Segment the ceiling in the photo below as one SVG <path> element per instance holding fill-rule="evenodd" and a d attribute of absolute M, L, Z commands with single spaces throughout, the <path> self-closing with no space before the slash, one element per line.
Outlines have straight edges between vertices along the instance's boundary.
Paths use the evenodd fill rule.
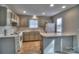
<path fill-rule="evenodd" d="M 54 4 L 54 6 L 52 7 L 50 7 L 50 4 L 7 4 L 8 7 L 18 14 L 23 15 L 31 15 L 44 16 L 53 16 L 63 11 L 73 7 L 77 5 L 75 4 Z M 66 6 L 66 8 L 62 8 L 62 6 Z M 26 13 L 23 13 L 23 11 L 26 11 Z M 46 14 L 41 14 L 44 13 Z"/>

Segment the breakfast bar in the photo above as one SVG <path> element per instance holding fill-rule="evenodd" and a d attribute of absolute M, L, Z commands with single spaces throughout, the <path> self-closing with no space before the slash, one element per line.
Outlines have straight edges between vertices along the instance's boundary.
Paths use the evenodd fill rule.
<path fill-rule="evenodd" d="M 76 39 L 76 35 L 73 33 L 40 33 L 42 37 L 43 41 L 42 39 L 43 43 L 43 48 L 42 46 L 43 50 L 43 53 L 46 54 L 60 53 L 66 53 L 70 51 L 68 50 L 73 50 L 74 48 L 74 43 L 73 45 L 74 42 L 72 41 Z"/>

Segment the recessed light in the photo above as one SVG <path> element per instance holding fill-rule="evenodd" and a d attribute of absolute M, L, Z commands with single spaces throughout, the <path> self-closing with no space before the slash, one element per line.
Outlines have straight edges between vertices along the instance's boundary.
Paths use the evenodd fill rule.
<path fill-rule="evenodd" d="M 50 4 L 50 7 L 53 7 L 54 5 L 55 4 Z"/>
<path fill-rule="evenodd" d="M 24 15 L 26 12 L 27 11 L 23 11 Z"/>
<path fill-rule="evenodd" d="M 43 12 L 42 15 L 45 15 L 47 13 Z"/>
<path fill-rule="evenodd" d="M 62 8 L 66 8 L 66 6 L 62 6 Z"/>

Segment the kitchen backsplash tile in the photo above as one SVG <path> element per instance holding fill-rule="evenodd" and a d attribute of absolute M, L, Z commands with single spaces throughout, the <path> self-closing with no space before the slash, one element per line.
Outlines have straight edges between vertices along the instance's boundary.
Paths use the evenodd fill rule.
<path fill-rule="evenodd" d="M 4 31 L 6 28 L 7 34 L 11 34 L 15 32 L 16 30 L 16 28 L 15 27 L 7 26 L 0 26 L 0 34 L 4 34 Z"/>

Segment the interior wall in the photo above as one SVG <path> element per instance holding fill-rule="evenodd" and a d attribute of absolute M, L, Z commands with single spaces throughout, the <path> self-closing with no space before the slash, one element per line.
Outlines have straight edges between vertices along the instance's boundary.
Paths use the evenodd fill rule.
<path fill-rule="evenodd" d="M 79 23 L 78 24 L 79 20 L 79 5 L 77 6 L 63 12 L 58 14 L 53 17 L 53 20 L 56 21 L 56 19 L 62 17 L 64 21 L 63 28 L 64 28 L 64 32 L 68 33 L 66 32 L 70 33 L 68 32 L 73 33 L 75 33 L 79 27 L 78 25 Z"/>
<path fill-rule="evenodd" d="M 20 16 L 20 27 L 28 27 L 28 24 L 29 20 L 33 19 L 32 18 L 32 16 Z M 38 23 L 39 27 L 44 27 L 46 21 L 47 22 L 51 22 L 51 21 L 50 17 L 41 16 L 37 16 L 37 19 L 39 23 L 39 25 Z"/>

